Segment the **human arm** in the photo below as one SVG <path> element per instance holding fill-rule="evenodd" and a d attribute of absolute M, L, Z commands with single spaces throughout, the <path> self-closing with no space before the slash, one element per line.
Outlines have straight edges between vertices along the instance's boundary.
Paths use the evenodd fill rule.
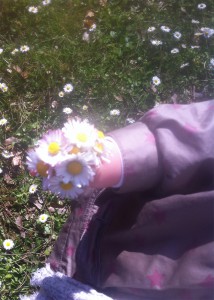
<path fill-rule="evenodd" d="M 124 177 L 121 187 L 118 192 L 125 192 L 135 190 L 147 190 L 153 188 L 157 188 L 157 192 L 169 194 L 177 192 L 182 193 L 194 191 L 196 184 L 199 189 L 204 189 L 213 182 L 214 164 L 214 100 L 185 105 L 163 104 L 151 110 L 147 113 L 137 122 L 126 127 L 115 130 L 109 133 L 119 147 L 122 158 Z M 108 166 L 109 176 L 115 171 L 114 166 L 119 163 L 118 159 L 116 164 L 113 160 Z M 105 174 L 105 164 L 100 169 L 96 179 Z M 122 167 L 116 169 L 122 171 Z M 102 182 L 103 181 L 99 181 L 99 186 Z M 105 179 L 103 183 L 105 187 Z"/>

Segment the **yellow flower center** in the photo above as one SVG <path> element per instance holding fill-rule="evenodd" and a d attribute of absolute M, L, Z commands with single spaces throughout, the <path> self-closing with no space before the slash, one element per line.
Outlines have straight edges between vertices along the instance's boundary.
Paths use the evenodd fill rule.
<path fill-rule="evenodd" d="M 70 182 L 66 183 L 62 182 L 60 182 L 60 187 L 64 190 L 71 190 L 73 188 L 73 184 Z"/>
<path fill-rule="evenodd" d="M 7 243 L 6 241 L 6 245 L 8 248 L 11 244 L 12 243 L 8 241 Z"/>
<path fill-rule="evenodd" d="M 72 150 L 69 151 L 69 154 L 76 154 L 80 152 L 80 149 L 78 147 L 74 146 L 72 149 Z"/>
<path fill-rule="evenodd" d="M 99 152 L 103 152 L 104 148 L 102 143 L 96 143 L 95 147 Z"/>
<path fill-rule="evenodd" d="M 105 136 L 103 132 L 102 131 L 98 131 L 98 138 L 103 139 Z"/>
<path fill-rule="evenodd" d="M 47 177 L 48 173 L 47 175 L 48 168 L 49 170 L 49 165 L 43 162 L 44 161 L 39 161 L 36 166 L 37 170 L 37 172 L 38 172 L 40 176 L 45 177 Z"/>
<path fill-rule="evenodd" d="M 73 175 L 77 175 L 81 173 L 83 169 L 83 167 L 81 163 L 77 161 L 73 161 L 69 163 L 68 163 L 67 167 L 67 171 L 71 174 Z"/>
<path fill-rule="evenodd" d="M 57 142 L 53 142 L 49 144 L 48 149 L 49 154 L 53 156 L 58 154 L 60 150 L 60 147 L 58 143 Z"/>
<path fill-rule="evenodd" d="M 87 134 L 83 133 L 79 132 L 81 133 L 77 133 L 76 137 L 78 141 L 83 142 L 83 143 L 87 141 L 88 139 L 88 138 Z"/>

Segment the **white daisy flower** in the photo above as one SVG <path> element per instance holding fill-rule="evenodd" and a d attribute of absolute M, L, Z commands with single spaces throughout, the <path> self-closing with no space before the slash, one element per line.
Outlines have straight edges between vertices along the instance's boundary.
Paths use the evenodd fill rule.
<path fill-rule="evenodd" d="M 110 31 L 110 36 L 114 38 L 115 37 L 117 36 L 117 32 L 113 31 Z"/>
<path fill-rule="evenodd" d="M 73 90 L 73 85 L 69 83 L 69 84 L 64 85 L 63 89 L 65 93 L 71 93 Z"/>
<path fill-rule="evenodd" d="M 179 49 L 177 48 L 173 48 L 171 51 L 172 55 L 173 54 L 179 53 Z"/>
<path fill-rule="evenodd" d="M 202 10 L 206 8 L 206 4 L 202 3 L 198 4 L 197 8 L 198 6 L 198 9 Z"/>
<path fill-rule="evenodd" d="M 51 0 L 43 0 L 42 2 L 43 6 L 46 6 L 50 4 L 51 2 Z"/>
<path fill-rule="evenodd" d="M 172 30 L 167 26 L 162 26 L 160 27 L 162 31 L 166 32 L 170 32 Z"/>
<path fill-rule="evenodd" d="M 94 148 L 95 154 L 96 152 L 95 159 L 96 166 L 99 166 L 102 160 L 103 161 L 107 162 L 111 161 L 109 159 L 111 154 L 112 148 L 112 144 L 111 140 L 109 143 L 109 139 L 106 137 L 104 135 L 102 131 L 98 131 L 98 138 L 95 144 Z"/>
<path fill-rule="evenodd" d="M 197 45 L 193 45 L 192 44 L 191 49 L 199 49 L 201 47 Z"/>
<path fill-rule="evenodd" d="M 76 145 L 79 148 L 88 149 L 92 149 L 95 143 L 96 139 L 96 130 L 93 125 L 90 125 L 87 121 L 83 121 L 81 122 L 76 120 L 72 120 L 64 124 L 64 128 L 62 130 L 65 136 L 69 140 L 72 145 Z"/>
<path fill-rule="evenodd" d="M 32 184 L 29 188 L 29 192 L 30 194 L 34 194 L 37 190 L 37 186 L 38 187 L 36 184 Z"/>
<path fill-rule="evenodd" d="M 15 55 L 18 51 L 19 53 L 19 49 L 15 48 L 11 53 L 13 55 Z"/>
<path fill-rule="evenodd" d="M 85 110 L 89 109 L 88 108 L 88 106 L 87 105 L 83 105 L 82 109 Z"/>
<path fill-rule="evenodd" d="M 0 174 L 3 173 L 3 170 L 0 166 Z"/>
<path fill-rule="evenodd" d="M 97 130 L 97 137 L 98 141 L 103 141 L 105 138 L 105 133 L 104 135 L 103 131 L 99 130 Z"/>
<path fill-rule="evenodd" d="M 31 149 L 27 152 L 26 163 L 27 165 L 31 175 L 36 176 L 41 175 L 39 176 L 46 177 L 47 177 L 50 171 L 51 171 L 51 167 L 39 158 L 38 154 L 37 154 L 36 150 L 32 149 Z"/>
<path fill-rule="evenodd" d="M 74 111 L 70 108 L 68 107 L 64 107 L 66 108 L 63 108 L 63 112 L 66 114 L 70 114 Z"/>
<path fill-rule="evenodd" d="M 192 22 L 191 20 L 192 24 L 199 24 L 200 22 L 200 21 L 193 19 L 192 18 Z"/>
<path fill-rule="evenodd" d="M 95 173 L 90 166 L 90 164 L 94 164 L 94 160 L 92 155 L 90 154 L 84 153 L 82 154 L 72 155 L 68 158 L 63 161 L 58 165 L 56 167 L 56 175 L 62 178 L 64 183 L 72 182 L 77 186 L 87 186 L 89 183 L 93 178 L 95 174 Z"/>
<path fill-rule="evenodd" d="M 30 13 L 34 13 L 34 14 L 38 13 L 38 8 L 34 6 L 30 6 L 28 9 L 28 10 Z"/>
<path fill-rule="evenodd" d="M 214 66 L 214 58 L 211 58 L 210 60 L 210 64 L 213 68 Z"/>
<path fill-rule="evenodd" d="M 83 191 L 80 187 L 74 186 L 76 185 L 72 182 L 71 181 L 66 183 L 64 182 L 63 182 L 62 178 L 55 176 L 54 176 L 49 179 L 49 183 L 48 186 L 50 191 L 62 198 L 66 198 L 73 199 L 77 198 Z"/>
<path fill-rule="evenodd" d="M 90 32 L 92 32 L 96 30 L 96 24 L 94 22 L 89 29 Z"/>
<path fill-rule="evenodd" d="M 187 48 L 186 44 L 181 44 L 182 48 L 186 49 Z"/>
<path fill-rule="evenodd" d="M 204 34 L 200 32 L 196 32 L 195 34 L 194 32 L 194 36 L 198 37 Z"/>
<path fill-rule="evenodd" d="M 157 86 L 161 83 L 161 81 L 159 77 L 158 76 L 154 76 L 153 78 L 152 76 L 152 83 Z"/>
<path fill-rule="evenodd" d="M 205 37 L 210 38 L 214 33 L 214 29 L 209 28 L 205 27 L 203 27 L 200 29 Z"/>
<path fill-rule="evenodd" d="M 153 107 L 154 108 L 158 108 L 156 107 L 160 106 L 160 103 L 157 101 L 155 101 L 155 103 Z"/>
<path fill-rule="evenodd" d="M 149 27 L 147 30 L 148 32 L 152 32 L 156 30 L 157 29 L 153 26 Z"/>
<path fill-rule="evenodd" d="M 120 114 L 120 110 L 116 109 L 114 109 L 110 111 L 110 115 L 113 116 L 119 116 Z"/>
<path fill-rule="evenodd" d="M 23 53 L 28 52 L 30 50 L 29 46 L 25 45 L 24 45 L 20 47 L 20 51 Z"/>
<path fill-rule="evenodd" d="M 178 32 L 174 32 L 173 36 L 177 39 L 180 39 L 182 35 L 181 33 L 177 31 Z"/>
<path fill-rule="evenodd" d="M 46 222 L 49 216 L 46 214 L 41 214 L 38 219 L 40 221 L 38 222 L 45 223 Z"/>
<path fill-rule="evenodd" d="M 90 36 L 88 32 L 84 32 L 82 38 L 83 41 L 88 42 L 90 41 Z"/>
<path fill-rule="evenodd" d="M 8 120 L 6 118 L 2 118 L 1 120 L 0 118 L 0 126 L 2 126 L 8 123 Z"/>
<path fill-rule="evenodd" d="M 8 159 L 9 158 L 13 157 L 15 155 L 13 153 L 8 151 L 9 150 L 4 150 L 3 152 L 2 150 L 2 155 L 3 157 Z"/>
<path fill-rule="evenodd" d="M 63 95 L 65 95 L 63 91 L 60 91 L 58 94 L 58 96 L 61 98 L 65 96 Z"/>
<path fill-rule="evenodd" d="M 14 247 L 14 243 L 13 240 L 9 239 L 7 239 L 3 241 L 3 245 L 4 249 L 9 250 L 10 250 Z"/>
<path fill-rule="evenodd" d="M 158 40 L 151 40 L 151 44 L 157 46 L 164 44 L 161 42 L 163 41 Z"/>
<path fill-rule="evenodd" d="M 181 69 L 186 67 L 189 66 L 189 63 L 185 63 L 180 66 Z"/>
<path fill-rule="evenodd" d="M 59 161 L 63 160 L 64 156 L 64 152 L 66 147 L 68 143 L 67 139 L 64 137 L 63 132 L 59 129 L 55 130 L 51 130 L 46 133 L 38 142 L 38 148 L 36 148 L 36 153 L 40 159 L 41 160 L 45 163 L 52 166 L 52 167 L 56 165 Z"/>
<path fill-rule="evenodd" d="M 66 151 L 67 149 L 67 154 L 71 155 L 75 154 L 74 155 L 81 153 L 85 152 L 84 151 L 84 150 L 78 147 L 73 144 L 73 146 L 71 143 L 70 146 L 69 144 L 67 148 Z"/>
<path fill-rule="evenodd" d="M 2 54 L 4 50 L 1 48 L 0 49 L 0 54 Z"/>
<path fill-rule="evenodd" d="M 7 92 L 8 90 L 8 86 L 4 83 L 0 83 L 0 88 L 2 92 Z"/>
<path fill-rule="evenodd" d="M 126 119 L 127 123 L 131 124 L 135 122 L 136 121 L 132 118 L 128 118 Z"/>
<path fill-rule="evenodd" d="M 51 107 L 54 109 L 58 107 L 58 103 L 55 99 L 53 102 L 52 100 Z"/>

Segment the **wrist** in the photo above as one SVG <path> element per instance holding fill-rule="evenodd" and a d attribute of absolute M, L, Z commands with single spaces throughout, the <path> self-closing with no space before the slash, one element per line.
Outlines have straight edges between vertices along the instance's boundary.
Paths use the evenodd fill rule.
<path fill-rule="evenodd" d="M 99 188 L 112 187 L 118 187 L 122 184 L 123 176 L 123 169 L 122 158 L 120 150 L 116 142 L 110 137 L 108 137 L 108 140 L 111 151 L 110 155 L 109 162 L 103 161 L 101 165 L 97 168 L 95 177 L 91 185 L 93 187 Z"/>

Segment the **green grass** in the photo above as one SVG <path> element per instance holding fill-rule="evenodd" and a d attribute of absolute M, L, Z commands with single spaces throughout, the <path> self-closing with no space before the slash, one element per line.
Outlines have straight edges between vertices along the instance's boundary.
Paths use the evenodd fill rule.
<path fill-rule="evenodd" d="M 62 127 L 68 116 L 63 113 L 63 108 L 70 107 L 73 111 L 72 116 L 87 118 L 99 128 L 107 131 L 127 124 L 126 118 L 136 118 L 158 103 L 172 103 L 175 99 L 179 103 L 186 103 L 214 97 L 214 67 L 209 64 L 214 55 L 214 35 L 208 39 L 201 35 L 194 35 L 203 27 L 214 28 L 214 9 L 213 0 L 206 0 L 207 9 L 201 10 L 197 9 L 198 1 L 180 1 L 170 0 L 162 2 L 155 1 L 127 0 L 122 1 L 108 0 L 103 6 L 99 0 L 53 0 L 49 6 L 42 6 L 42 1 L 14 0 L 0 0 L 0 48 L 4 49 L 0 56 L 0 83 L 4 83 L 9 87 L 7 92 L 0 92 L 0 119 L 4 117 L 8 120 L 7 124 L 0 127 L 0 153 L 4 150 L 13 151 L 14 157 L 7 159 L 1 155 L 0 166 L 3 171 L 0 175 L 0 265 L 1 299 L 18 299 L 18 295 L 30 292 L 29 281 L 31 272 L 42 266 L 49 254 L 60 229 L 71 209 L 69 203 L 59 203 L 57 198 L 42 190 L 39 179 L 35 179 L 28 174 L 25 164 L 26 150 L 48 129 Z M 83 41 L 82 37 L 85 31 L 84 20 L 88 11 L 93 12 L 92 22 L 96 23 L 96 30 L 89 32 L 90 42 Z M 66 83 L 73 83 L 74 91 L 61 99 L 58 94 Z M 12 251 L 6 251 L 1 244 L 9 237 L 16 243 Z M 23 45 L 28 45 L 31 49 L 25 53 L 18 52 L 12 56 L 11 52 Z M 49 220 L 43 224 L 38 222 L 38 216 L 43 213 L 49 213 Z M 37 193 L 29 196 L 29 186 L 34 183 L 40 186 Z M 38 13 L 34 15 L 27 10 L 30 5 L 40 6 Z M 161 84 L 155 87 L 151 85 L 153 75 L 161 78 Z M 120 109 L 120 117 L 110 116 L 111 109 Z M 162 46 L 155 46 L 150 43 L 154 38 L 163 41 Z M 169 26 L 171 30 L 168 34 L 160 30 L 161 25 Z M 177 41 L 172 34 L 178 30 L 183 36 Z M 170 53 L 173 48 L 178 48 L 180 53 L 174 54 Z M 153 33 L 147 31 L 150 26 L 157 27 Z M 191 19 L 198 20 L 200 24 L 193 24 Z M 60 213 L 64 206 L 65 214 Z M 187 62 L 188 66 L 181 68 Z M 87 110 L 82 109 L 87 104 Z M 196 45 L 200 48 L 191 48 Z"/>

